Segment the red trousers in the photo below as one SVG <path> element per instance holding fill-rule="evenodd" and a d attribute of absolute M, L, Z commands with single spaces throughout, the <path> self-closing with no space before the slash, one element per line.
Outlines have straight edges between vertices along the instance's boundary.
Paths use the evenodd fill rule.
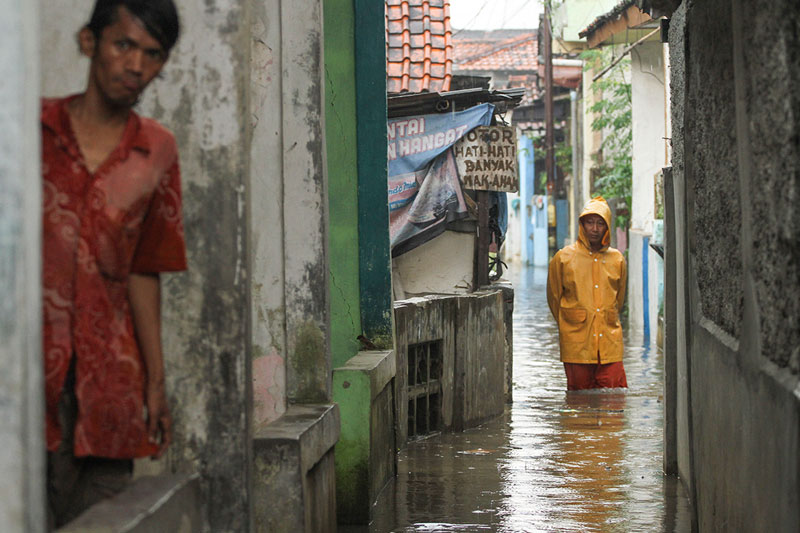
<path fill-rule="evenodd" d="M 564 363 L 568 390 L 578 390 L 602 388 L 618 388 L 622 387 L 627 388 L 627 382 L 623 364 L 621 361 L 607 364 L 590 364 Z"/>

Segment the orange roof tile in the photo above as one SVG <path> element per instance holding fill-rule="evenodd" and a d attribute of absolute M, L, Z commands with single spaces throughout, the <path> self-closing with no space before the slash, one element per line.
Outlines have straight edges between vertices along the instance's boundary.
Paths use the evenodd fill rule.
<path fill-rule="evenodd" d="M 452 75 L 453 51 L 450 25 L 449 0 L 385 0 L 387 63 L 387 91 L 391 93 L 408 92 L 449 92 Z"/>
<path fill-rule="evenodd" d="M 493 38 L 491 31 L 479 36 L 470 34 L 462 35 L 456 33 L 454 50 L 456 54 L 455 67 L 458 72 L 475 71 L 494 71 L 494 70 L 535 72 L 538 68 L 538 47 L 537 34 L 533 32 L 522 33 L 518 35 L 503 39 Z"/>

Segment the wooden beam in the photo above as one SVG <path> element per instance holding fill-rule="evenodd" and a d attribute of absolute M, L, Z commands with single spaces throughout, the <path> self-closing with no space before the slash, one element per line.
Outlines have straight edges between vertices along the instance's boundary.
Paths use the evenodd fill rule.
<path fill-rule="evenodd" d="M 618 34 L 631 29 L 636 29 L 640 26 L 655 21 L 649 15 L 641 11 L 635 5 L 630 7 L 615 20 L 606 22 L 600 26 L 593 32 L 587 36 L 587 41 L 590 48 L 595 48 L 602 45 L 609 39 Z"/>

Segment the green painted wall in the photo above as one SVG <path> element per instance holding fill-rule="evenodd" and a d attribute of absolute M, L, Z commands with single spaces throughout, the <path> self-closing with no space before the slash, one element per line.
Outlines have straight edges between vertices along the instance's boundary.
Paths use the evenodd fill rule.
<path fill-rule="evenodd" d="M 339 405 L 341 420 L 340 437 L 335 449 L 335 460 L 338 522 L 342 523 L 357 524 L 365 524 L 369 522 L 371 503 L 369 494 L 370 456 L 370 426 L 371 394 L 369 374 L 360 371 L 338 369 L 333 372 L 333 391 L 334 401 Z"/>
<path fill-rule="evenodd" d="M 326 136 L 329 208 L 329 246 L 331 313 L 331 350 L 333 367 L 341 366 L 359 351 L 360 345 L 356 337 L 362 333 L 359 289 L 358 174 L 357 146 L 354 17 L 353 0 L 324 0 L 324 41 L 326 92 Z"/>
<path fill-rule="evenodd" d="M 385 3 L 372 0 L 353 0 L 359 23 L 355 32 L 356 54 L 356 93 L 358 112 L 358 157 L 359 179 L 358 185 L 359 205 L 359 215 L 361 312 L 364 334 L 382 349 L 393 349 L 393 325 L 391 271 L 391 261 L 389 245 L 389 218 L 387 196 L 387 135 L 385 29 Z"/>

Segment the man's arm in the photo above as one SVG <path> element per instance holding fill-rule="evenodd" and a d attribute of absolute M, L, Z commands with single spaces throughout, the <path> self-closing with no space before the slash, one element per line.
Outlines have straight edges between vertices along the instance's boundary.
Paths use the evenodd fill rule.
<path fill-rule="evenodd" d="M 164 379 L 163 360 L 160 332 L 160 283 L 158 274 L 131 274 L 129 278 L 129 297 L 134 325 L 141 353 L 145 364 L 146 376 L 145 403 L 148 413 L 148 432 L 151 442 L 159 443 L 159 448 L 155 458 L 160 458 L 172 440 L 172 422 L 166 399 Z"/>
<path fill-rule="evenodd" d="M 620 272 L 620 288 L 618 291 L 616 299 L 616 306 L 617 310 L 621 312 L 624 302 L 626 292 L 627 284 L 627 267 L 624 255 L 621 261 Z"/>
<path fill-rule="evenodd" d="M 562 288 L 561 269 L 560 254 L 557 253 L 550 262 L 548 271 L 547 286 L 547 299 L 549 307 L 554 318 L 558 321 Z"/>

